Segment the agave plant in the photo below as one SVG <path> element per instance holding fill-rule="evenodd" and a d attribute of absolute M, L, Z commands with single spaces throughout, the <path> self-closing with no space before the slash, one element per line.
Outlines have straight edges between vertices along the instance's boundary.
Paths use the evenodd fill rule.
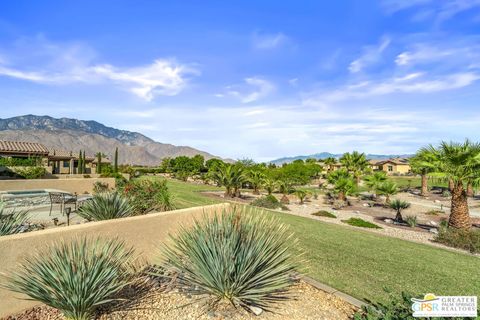
<path fill-rule="evenodd" d="M 114 219 L 132 216 L 134 213 L 134 208 L 127 199 L 116 192 L 109 193 L 98 193 L 90 200 L 85 203 L 78 211 L 78 215 L 90 221 L 96 221 Z"/>
<path fill-rule="evenodd" d="M 24 224 L 28 218 L 28 211 L 14 211 L 9 213 L 5 213 L 4 205 L 0 203 L 0 236 L 15 234 L 21 232 Z"/>
<path fill-rule="evenodd" d="M 122 241 L 114 240 L 107 240 L 80 238 L 67 243 L 59 243 L 51 247 L 46 251 L 37 253 L 27 258 L 19 265 L 14 273 L 7 278 L 8 282 L 6 286 L 10 290 L 25 294 L 32 299 L 46 304 L 61 311 L 67 319 L 80 320 L 86 320 L 92 318 L 96 308 L 104 304 L 118 300 L 118 294 L 122 289 L 133 281 L 132 263 L 134 256 L 133 249 L 127 249 Z"/>
<path fill-rule="evenodd" d="M 290 251 L 292 246 L 296 243 L 286 226 L 271 218 L 267 218 L 264 213 L 253 210 L 249 211 L 235 209 L 217 214 L 213 217 L 195 221 L 191 229 L 182 228 L 179 234 L 172 237 L 172 243 L 164 248 L 164 262 L 161 269 L 177 279 L 180 288 L 195 295 L 207 295 L 215 298 L 215 302 L 228 301 L 234 305 L 248 309 L 253 306 L 269 310 L 274 302 L 285 300 L 288 296 L 288 288 L 291 284 L 291 273 L 296 269 L 297 263 Z M 161 272 L 155 272 L 158 276 Z"/>

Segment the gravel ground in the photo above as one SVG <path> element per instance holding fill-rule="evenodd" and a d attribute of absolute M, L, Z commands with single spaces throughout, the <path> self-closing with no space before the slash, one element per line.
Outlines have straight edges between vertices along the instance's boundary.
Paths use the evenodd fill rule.
<path fill-rule="evenodd" d="M 222 305 L 214 311 L 207 311 L 207 304 L 178 292 L 166 292 L 158 288 L 151 289 L 144 293 L 140 299 L 130 300 L 127 306 L 119 307 L 117 311 L 110 312 L 96 317 L 97 320 L 138 320 L 142 319 L 161 320 L 181 320 L 185 319 L 212 320 L 228 319 L 233 320 L 304 320 L 311 319 L 319 320 L 350 319 L 355 310 L 352 306 L 340 298 L 317 289 L 302 281 L 292 287 L 291 293 L 293 298 L 281 303 L 275 313 L 269 312 L 263 312 L 258 316 L 239 309 L 234 309 L 228 305 Z M 44 306 L 39 306 L 26 311 L 20 314 L 6 318 L 6 320 L 63 320 L 64 318 L 57 310 Z"/>

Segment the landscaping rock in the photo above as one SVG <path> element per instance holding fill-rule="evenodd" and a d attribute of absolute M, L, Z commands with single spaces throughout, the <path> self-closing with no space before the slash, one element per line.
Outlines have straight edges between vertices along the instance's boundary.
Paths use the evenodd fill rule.
<path fill-rule="evenodd" d="M 263 311 L 264 310 L 258 307 L 253 306 L 249 306 L 249 309 L 257 316 L 261 315 Z"/>
<path fill-rule="evenodd" d="M 438 224 L 434 221 L 430 221 L 429 224 L 433 226 L 438 226 Z"/>
<path fill-rule="evenodd" d="M 384 219 L 384 222 L 390 224 L 392 224 L 394 221 L 392 219 L 386 218 L 388 219 Z"/>
<path fill-rule="evenodd" d="M 429 232 L 434 234 L 438 234 L 438 229 L 434 228 L 430 228 L 429 231 Z"/>
<path fill-rule="evenodd" d="M 371 206 L 367 203 L 363 203 L 363 207 L 369 207 Z"/>

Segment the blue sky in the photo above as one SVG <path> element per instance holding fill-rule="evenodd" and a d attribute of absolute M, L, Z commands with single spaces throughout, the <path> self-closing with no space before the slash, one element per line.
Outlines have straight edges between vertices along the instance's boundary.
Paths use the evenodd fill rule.
<path fill-rule="evenodd" d="M 371 153 L 409 153 L 426 144 L 446 140 L 478 139 L 480 118 L 480 0 L 284 1 L 17 1 L 0 3 L 0 117 L 4 118 L 28 113 L 93 120 L 118 128 L 141 132 L 161 142 L 192 146 L 224 157 L 237 158 L 249 157 L 262 161 L 288 155 L 309 154 L 323 151 L 343 152 L 355 149 Z"/>

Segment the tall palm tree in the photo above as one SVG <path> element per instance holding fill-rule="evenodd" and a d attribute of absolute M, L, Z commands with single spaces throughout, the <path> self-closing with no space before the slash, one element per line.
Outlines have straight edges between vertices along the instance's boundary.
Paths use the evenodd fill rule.
<path fill-rule="evenodd" d="M 387 180 L 387 176 L 385 172 L 383 171 L 377 171 L 372 174 L 365 177 L 364 178 L 364 182 L 365 180 L 366 184 L 370 191 L 375 191 L 375 196 L 379 197 L 378 196 L 377 190 L 379 185 L 383 183 Z"/>
<path fill-rule="evenodd" d="M 351 153 L 346 153 L 340 158 L 340 162 L 343 164 L 347 171 L 351 173 L 355 179 L 356 185 L 360 184 L 360 178 L 369 167 L 369 163 L 364 153 L 359 153 L 358 151 L 354 151 Z"/>
<path fill-rule="evenodd" d="M 409 162 L 413 172 L 421 176 L 421 195 L 426 196 L 428 192 L 428 174 L 434 172 L 436 167 L 438 167 L 437 158 L 434 153 L 426 149 L 422 149 L 416 153 L 414 157 L 410 158 Z"/>
<path fill-rule="evenodd" d="M 394 220 L 397 222 L 403 222 L 403 218 L 401 212 L 402 210 L 407 209 L 410 207 L 410 203 L 398 199 L 394 199 L 389 205 L 391 209 L 396 210 L 396 216 Z"/>
<path fill-rule="evenodd" d="M 387 180 L 377 186 L 376 193 L 379 195 L 384 195 L 386 198 L 386 204 L 390 204 L 390 196 L 395 194 L 398 193 L 398 187 L 396 183 Z"/>
<path fill-rule="evenodd" d="M 436 174 L 442 176 L 452 182 L 453 186 L 452 190 L 451 205 L 451 211 L 448 224 L 451 228 L 468 230 L 471 226 L 467 196 L 465 185 L 479 178 L 480 166 L 480 144 L 471 142 L 467 139 L 464 143 L 446 142 L 442 142 L 437 149 L 431 146 L 424 149 L 434 154 L 438 160 L 438 165 L 435 169 Z"/>
<path fill-rule="evenodd" d="M 253 194 L 257 195 L 261 194 L 259 190 L 263 185 L 266 178 L 266 175 L 262 172 L 258 170 L 250 170 L 248 173 L 247 177 L 247 181 L 249 182 L 253 189 Z"/>

